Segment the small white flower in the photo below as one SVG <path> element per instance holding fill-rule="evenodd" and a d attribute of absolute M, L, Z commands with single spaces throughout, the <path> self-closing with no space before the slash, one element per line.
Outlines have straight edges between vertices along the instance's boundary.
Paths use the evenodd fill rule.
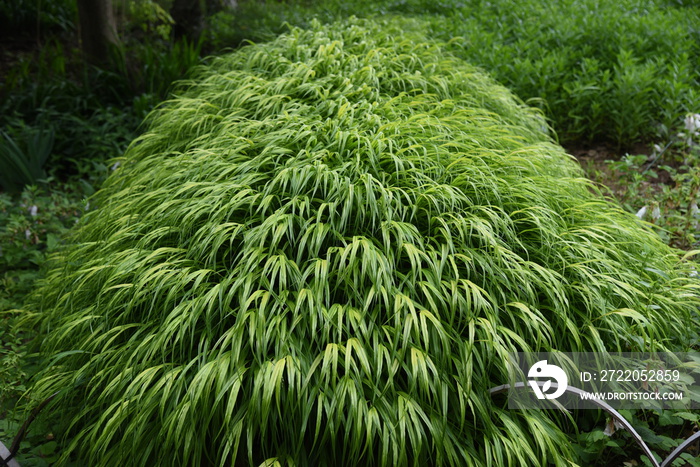
<path fill-rule="evenodd" d="M 699 211 L 700 211 L 696 202 L 692 202 L 690 206 L 690 212 L 692 216 L 697 216 Z"/>
<path fill-rule="evenodd" d="M 616 430 L 614 424 L 610 419 L 606 424 L 606 426 L 603 433 L 607 436 L 612 436 L 615 432 Z"/>
<path fill-rule="evenodd" d="M 691 132 L 694 131 L 694 120 L 691 115 L 687 115 L 684 121 L 684 125 L 685 129 Z"/>
<path fill-rule="evenodd" d="M 26 240 L 29 240 L 31 237 L 31 232 L 28 228 L 27 230 L 26 228 L 25 233 Z"/>
<path fill-rule="evenodd" d="M 37 216 L 38 208 L 36 205 L 33 205 L 29 208 L 29 212 L 32 217 L 36 217 Z"/>
<path fill-rule="evenodd" d="M 685 129 L 692 133 L 699 129 L 700 129 L 700 114 L 688 114 L 685 118 Z"/>
<path fill-rule="evenodd" d="M 653 145 L 654 151 L 657 154 L 662 152 L 662 148 L 659 144 L 655 144 Z"/>
<path fill-rule="evenodd" d="M 643 219 L 646 214 L 647 210 L 647 206 L 643 206 L 636 214 L 637 217 L 641 219 Z"/>
<path fill-rule="evenodd" d="M 621 429 L 625 429 L 624 425 L 616 419 L 612 418 L 607 421 L 605 431 L 604 429 L 604 434 L 608 436 L 612 436 L 616 431 L 617 430 Z"/>
<path fill-rule="evenodd" d="M 651 215 L 654 220 L 658 220 L 661 216 L 660 209 L 658 206 L 654 206 L 653 210 Z"/>

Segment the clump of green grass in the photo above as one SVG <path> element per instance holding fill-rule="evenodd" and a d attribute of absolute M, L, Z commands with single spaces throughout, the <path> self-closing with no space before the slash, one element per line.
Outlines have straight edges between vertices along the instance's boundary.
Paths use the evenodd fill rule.
<path fill-rule="evenodd" d="M 52 408 L 68 420 L 63 460 L 75 456 L 90 465 L 210 465 L 292 463 L 299 465 L 526 465 L 565 464 L 575 456 L 559 426 L 544 413 L 507 411 L 486 390 L 507 380 L 506 362 L 509 351 L 593 351 L 683 347 L 697 306 L 697 284 L 677 256 L 636 218 L 604 200 L 569 156 L 551 141 L 541 113 L 522 104 L 509 91 L 416 32 L 416 22 L 398 20 L 379 24 L 354 20 L 345 24 L 294 30 L 273 41 L 212 60 L 148 119 L 148 130 L 131 145 L 120 165 L 90 202 L 95 209 L 82 218 L 69 246 L 54 256 L 38 297 L 42 352 L 50 363 L 32 390 L 36 400 L 61 391 Z"/>

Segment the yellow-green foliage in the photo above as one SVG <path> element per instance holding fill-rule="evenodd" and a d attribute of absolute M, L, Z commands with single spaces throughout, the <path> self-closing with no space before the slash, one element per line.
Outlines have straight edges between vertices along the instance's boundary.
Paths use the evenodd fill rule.
<path fill-rule="evenodd" d="M 678 258 L 633 216 L 604 201 L 581 176 L 579 168 L 548 136 L 541 117 L 473 67 L 445 54 L 440 46 L 412 32 L 412 22 L 353 22 L 293 31 L 273 41 L 215 59 L 148 119 L 149 130 L 134 142 L 74 233 L 74 244 L 55 258 L 41 292 L 43 351 L 52 363 L 33 388 L 36 397 L 63 390 L 55 405 L 71 423 L 66 451 L 89 465 L 256 465 L 270 458 L 299 465 L 564 465 L 573 455 L 563 434 L 544 412 L 510 412 L 489 397 L 487 388 L 506 382 L 505 360 L 509 351 L 641 350 L 653 341 L 670 347 L 682 345 L 696 301 L 695 283 L 684 278 Z"/>

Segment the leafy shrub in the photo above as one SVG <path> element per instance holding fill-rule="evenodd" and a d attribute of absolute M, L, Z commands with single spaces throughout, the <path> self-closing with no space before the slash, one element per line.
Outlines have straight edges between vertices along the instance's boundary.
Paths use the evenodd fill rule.
<path fill-rule="evenodd" d="M 662 2 L 643 2 L 628 0 L 612 3 L 594 1 L 552 2 L 500 0 L 496 2 L 484 2 L 459 10 L 450 21 L 433 20 L 433 33 L 440 38 L 462 37 L 457 51 L 460 56 L 484 68 L 523 99 L 540 98 L 546 102 L 548 115 L 563 141 L 582 141 L 607 140 L 622 146 L 658 137 L 661 128 L 673 125 L 682 115 L 699 107 L 698 80 L 698 63 L 691 58 L 696 55 L 700 42 L 695 26 L 700 18 L 700 8 L 670 8 Z"/>
<path fill-rule="evenodd" d="M 37 400 L 61 390 L 52 410 L 64 412 L 69 435 L 62 457 L 76 456 L 90 465 L 230 465 L 292 461 L 296 464 L 363 465 L 437 464 L 458 465 L 566 465 L 575 455 L 560 427 L 543 412 L 510 412 L 489 397 L 487 388 L 507 381 L 506 359 L 509 351 L 593 351 L 683 347 L 697 306 L 697 285 L 685 264 L 634 216 L 605 201 L 561 148 L 551 142 L 541 114 L 519 102 L 504 88 L 416 32 L 420 25 L 409 20 L 379 24 L 354 20 L 345 24 L 292 31 L 276 40 L 212 60 L 147 120 L 149 129 L 131 145 L 120 165 L 90 202 L 98 207 L 83 218 L 73 234 L 74 244 L 54 255 L 39 297 L 42 353 L 52 362 L 32 389 Z"/>

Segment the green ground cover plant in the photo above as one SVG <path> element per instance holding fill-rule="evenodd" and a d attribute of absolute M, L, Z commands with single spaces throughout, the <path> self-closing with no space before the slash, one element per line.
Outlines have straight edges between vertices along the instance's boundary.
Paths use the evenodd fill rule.
<path fill-rule="evenodd" d="M 700 212 L 698 208 L 698 193 L 700 189 L 700 174 L 698 167 L 700 160 L 700 114 L 689 114 L 684 119 L 681 131 L 671 137 L 667 144 L 655 144 L 650 154 L 625 154 L 619 158 L 593 159 L 587 156 L 582 157 L 582 163 L 588 177 L 607 189 L 611 198 L 619 202 L 624 209 L 651 223 L 665 243 L 688 251 L 700 248 Z"/>
<path fill-rule="evenodd" d="M 50 411 L 63 419 L 62 460 L 76 458 L 90 465 L 136 464 L 227 465 L 268 463 L 382 465 L 441 463 L 453 465 L 567 465 L 577 458 L 560 421 L 543 412 L 510 412 L 487 395 L 487 389 L 508 380 L 505 361 L 510 351 L 623 351 L 688 348 L 698 338 L 686 324 L 697 319 L 698 285 L 691 266 L 632 214 L 607 201 L 560 146 L 556 145 L 541 113 L 517 100 L 509 91 L 423 35 L 423 22 L 395 19 L 387 24 L 350 20 L 342 24 L 295 29 L 273 41 L 214 59 L 148 118 L 146 132 L 133 143 L 71 235 L 70 244 L 53 256 L 29 318 L 41 328 L 41 350 L 48 363 L 31 392 L 36 401 L 60 391 Z"/>
<path fill-rule="evenodd" d="M 42 367 L 43 362 L 30 349 L 29 343 L 35 338 L 36 331 L 30 327 L 22 326 L 19 322 L 26 317 L 25 298 L 36 289 L 36 282 L 40 277 L 39 269 L 48 254 L 60 248 L 63 236 L 75 223 L 87 206 L 85 200 L 86 192 L 82 184 L 60 184 L 54 181 L 46 184 L 25 187 L 21 193 L 0 193 L 0 440 L 9 445 L 26 419 L 26 401 L 23 397 L 30 383 L 30 377 Z M 21 444 L 18 459 L 24 466 L 43 466 L 57 459 L 57 445 L 52 432 L 52 419 L 42 416 Z"/>

